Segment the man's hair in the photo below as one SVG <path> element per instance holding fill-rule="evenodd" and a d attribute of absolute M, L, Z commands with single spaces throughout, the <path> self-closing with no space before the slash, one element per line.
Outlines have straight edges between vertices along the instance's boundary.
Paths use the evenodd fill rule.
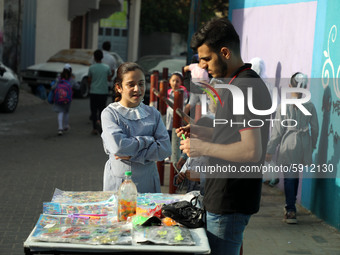
<path fill-rule="evenodd" d="M 226 18 L 214 18 L 207 23 L 197 32 L 192 36 L 190 47 L 196 52 L 197 48 L 204 44 L 211 48 L 214 52 L 218 53 L 222 47 L 226 47 L 231 50 L 234 54 L 240 55 L 240 40 L 238 35 L 234 27 L 230 21 Z"/>
<path fill-rule="evenodd" d="M 102 49 L 106 51 L 110 51 L 111 47 L 111 45 L 110 41 L 105 41 L 104 43 L 103 41 L 102 48 Z"/>
<path fill-rule="evenodd" d="M 97 49 L 94 53 L 94 57 L 95 61 L 101 61 L 103 57 L 103 52 L 99 49 Z"/>

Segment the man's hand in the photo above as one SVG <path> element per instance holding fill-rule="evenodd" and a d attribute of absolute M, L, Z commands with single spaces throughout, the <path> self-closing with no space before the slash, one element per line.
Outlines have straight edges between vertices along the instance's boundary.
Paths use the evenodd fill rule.
<path fill-rule="evenodd" d="M 177 128 L 176 131 L 177 136 L 181 138 L 183 133 L 186 138 L 190 137 L 190 124 L 189 124 L 187 125 L 186 126 Z"/>
<path fill-rule="evenodd" d="M 188 138 L 185 140 L 181 140 L 180 144 L 180 149 L 190 157 L 196 157 L 204 155 L 204 149 L 207 143 L 206 143 L 199 139 L 191 138 L 192 139 Z"/>

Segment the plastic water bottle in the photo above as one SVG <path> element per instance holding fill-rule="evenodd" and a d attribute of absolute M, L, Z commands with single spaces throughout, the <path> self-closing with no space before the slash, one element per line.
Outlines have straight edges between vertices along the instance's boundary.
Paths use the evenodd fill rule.
<path fill-rule="evenodd" d="M 132 172 L 130 171 L 126 171 L 125 174 L 125 179 L 121 185 L 120 185 L 118 193 L 118 221 L 125 221 L 130 217 L 134 216 L 136 214 L 137 200 L 137 189 L 131 178 Z"/>

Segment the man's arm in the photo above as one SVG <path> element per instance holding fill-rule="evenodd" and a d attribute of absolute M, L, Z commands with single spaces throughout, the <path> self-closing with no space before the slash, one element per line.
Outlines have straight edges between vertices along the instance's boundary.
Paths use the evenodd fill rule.
<path fill-rule="evenodd" d="M 187 66 L 186 66 L 182 69 L 184 69 L 184 72 L 186 72 L 190 71 L 190 68 L 188 64 Z"/>
<path fill-rule="evenodd" d="M 262 153 L 261 131 L 260 128 L 254 128 L 241 131 L 241 141 L 235 143 L 229 144 L 218 144 L 207 142 L 197 139 L 190 139 L 182 140 L 180 148 L 183 152 L 188 154 L 189 157 L 208 156 L 234 162 L 257 162 L 261 159 Z"/>

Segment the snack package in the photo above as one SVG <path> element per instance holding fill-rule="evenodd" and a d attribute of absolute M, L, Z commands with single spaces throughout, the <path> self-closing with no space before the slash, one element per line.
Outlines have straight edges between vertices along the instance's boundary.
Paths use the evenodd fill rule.
<path fill-rule="evenodd" d="M 104 216 L 100 217 L 75 217 L 72 215 L 47 215 L 41 214 L 36 225 L 36 228 L 44 228 L 48 225 L 75 225 L 73 226 L 82 225 L 112 225 L 117 222 L 117 217 Z"/>
<path fill-rule="evenodd" d="M 117 204 L 116 200 L 111 202 L 79 203 L 65 203 L 47 202 L 43 203 L 43 214 L 61 215 L 70 214 L 105 214 L 113 216 L 117 216 Z"/>
<path fill-rule="evenodd" d="M 187 246 L 196 245 L 192 237 L 190 232 L 188 228 L 176 226 L 167 227 L 169 226 L 152 226 L 148 227 L 134 227 L 134 242 L 138 243 L 149 244 L 173 245 L 183 245 Z"/>
<path fill-rule="evenodd" d="M 59 189 L 55 189 L 51 202 L 60 203 L 64 203 L 68 204 L 73 203 L 84 203 L 105 202 L 112 202 L 116 200 L 116 196 L 115 192 L 111 191 L 84 191 L 80 192 L 68 191 L 63 191 Z"/>
<path fill-rule="evenodd" d="M 131 223 L 127 223 L 117 222 L 110 225 L 72 225 L 70 224 L 56 223 L 51 218 L 48 224 L 47 218 L 43 216 L 36 226 L 36 228 L 32 236 L 32 241 L 59 242 L 66 243 L 89 244 L 93 245 L 106 244 L 112 245 L 117 244 L 132 244 L 132 238 L 131 231 L 132 227 Z"/>

